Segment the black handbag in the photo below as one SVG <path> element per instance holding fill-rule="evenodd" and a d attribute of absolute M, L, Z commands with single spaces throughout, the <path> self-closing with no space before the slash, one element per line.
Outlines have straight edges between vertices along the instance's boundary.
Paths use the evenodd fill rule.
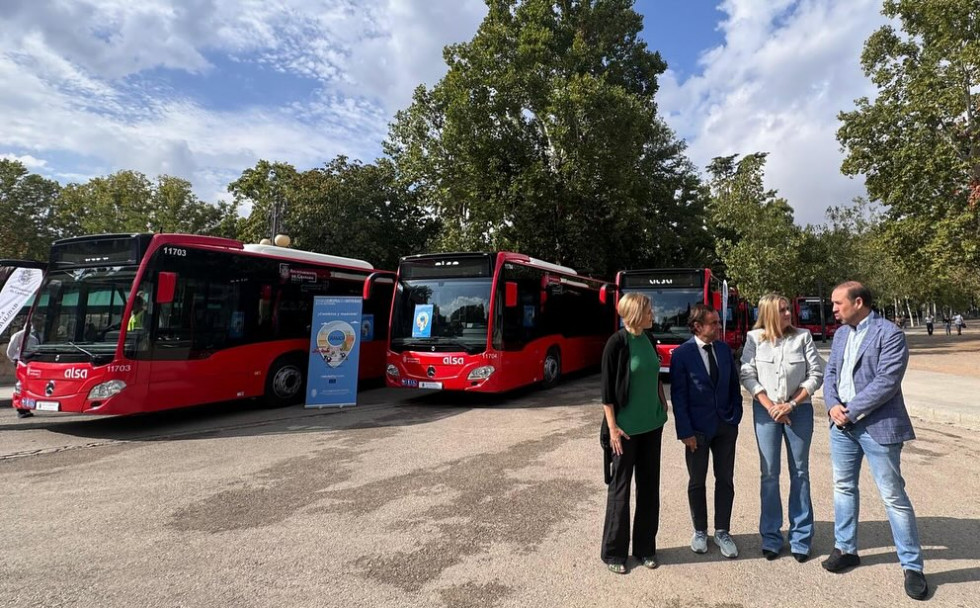
<path fill-rule="evenodd" d="M 603 451 L 603 465 L 604 481 L 607 485 L 611 482 L 612 478 L 613 455 L 611 443 L 611 434 L 605 416 L 603 416 L 600 428 L 599 439 L 600 446 Z"/>

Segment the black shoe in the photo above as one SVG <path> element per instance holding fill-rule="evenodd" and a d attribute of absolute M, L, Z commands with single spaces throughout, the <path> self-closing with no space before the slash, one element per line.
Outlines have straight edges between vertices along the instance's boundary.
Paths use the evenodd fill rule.
<path fill-rule="evenodd" d="M 844 554 L 839 549 L 835 548 L 827 559 L 821 563 L 823 568 L 830 572 L 837 573 L 843 572 L 860 564 L 860 559 L 858 555 L 854 554 Z"/>
<path fill-rule="evenodd" d="M 17 412 L 17 417 L 20 418 L 28 418 L 33 416 L 34 415 L 30 410 L 18 409 Z"/>
<path fill-rule="evenodd" d="M 767 560 L 772 561 L 778 558 L 779 554 L 779 551 L 774 551 L 763 549 L 762 553 Z"/>
<path fill-rule="evenodd" d="M 793 556 L 795 560 L 799 563 L 803 563 L 807 561 L 809 559 L 809 555 L 807 554 L 793 552 Z"/>
<path fill-rule="evenodd" d="M 904 585 L 906 594 L 911 598 L 917 600 L 924 600 L 928 592 L 928 587 L 926 579 L 923 573 L 915 570 L 904 570 L 905 580 Z"/>

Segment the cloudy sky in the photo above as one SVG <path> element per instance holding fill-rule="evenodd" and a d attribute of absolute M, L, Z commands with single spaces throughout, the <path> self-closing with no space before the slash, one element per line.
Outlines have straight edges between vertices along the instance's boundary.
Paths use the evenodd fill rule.
<path fill-rule="evenodd" d="M 379 156 L 393 112 L 406 106 L 417 83 L 435 84 L 446 70 L 440 52 L 445 44 L 471 39 L 487 10 L 480 0 L 74 0 L 2 0 L 0 14 L 0 157 L 17 158 L 31 170 L 67 183 L 131 168 L 153 177 L 163 173 L 186 177 L 205 201 L 226 197 L 225 186 L 260 159 L 287 161 L 302 170 L 320 165 L 341 153 L 368 162 Z M 635 9 L 645 16 L 645 40 L 665 57 L 671 69 L 662 79 L 658 103 L 669 123 L 689 144 L 689 156 L 702 168 L 716 155 L 769 151 L 767 182 L 794 205 L 798 223 L 822 223 L 826 206 L 846 203 L 863 191 L 862 183 L 839 175 L 841 156 L 835 137 L 837 112 L 852 107 L 854 98 L 874 93 L 857 64 L 864 39 L 883 22 L 879 0 L 637 0 Z"/>

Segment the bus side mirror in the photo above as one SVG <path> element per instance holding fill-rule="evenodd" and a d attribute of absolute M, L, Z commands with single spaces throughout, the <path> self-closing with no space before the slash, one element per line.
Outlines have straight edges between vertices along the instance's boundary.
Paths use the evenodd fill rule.
<path fill-rule="evenodd" d="M 610 301 L 615 301 L 615 297 L 616 287 L 610 284 L 604 284 L 600 289 L 599 294 L 599 298 L 600 302 L 604 305 L 610 303 Z"/>
<path fill-rule="evenodd" d="M 509 308 L 516 307 L 518 303 L 518 287 L 516 282 L 505 282 L 505 306 Z"/>
<path fill-rule="evenodd" d="M 390 272 L 375 272 L 368 276 L 364 283 L 362 291 L 362 299 L 368 301 L 372 298 L 375 284 L 388 284 L 393 285 L 394 281 Z"/>
<path fill-rule="evenodd" d="M 158 304 L 168 304 L 173 302 L 177 280 L 177 274 L 172 272 L 158 272 L 157 285 L 155 296 L 155 302 Z"/>

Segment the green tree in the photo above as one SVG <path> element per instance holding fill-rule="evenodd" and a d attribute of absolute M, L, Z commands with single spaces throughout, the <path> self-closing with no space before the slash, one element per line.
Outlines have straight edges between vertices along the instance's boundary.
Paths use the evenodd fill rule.
<path fill-rule="evenodd" d="M 633 0 L 487 0 L 489 12 L 472 41 L 447 47 L 443 53 L 450 70 L 433 89 L 417 88 L 411 107 L 396 114 L 385 149 L 420 200 L 444 222 L 438 247 L 448 250 L 511 248 L 548 260 L 610 274 L 623 266 L 648 265 L 671 266 L 691 259 L 707 248 L 700 185 L 690 164 L 683 155 L 684 146 L 658 117 L 654 97 L 665 62 L 639 38 L 643 18 L 632 9 Z"/>
<path fill-rule="evenodd" d="M 0 159 L 0 216 L 3 220 L 0 224 L 0 258 L 30 259 L 47 260 L 50 244 L 58 233 L 51 214 L 61 186 L 55 181 L 30 173 L 22 163 L 16 160 Z"/>
<path fill-rule="evenodd" d="M 250 214 L 239 223 L 237 233 L 242 240 L 255 243 L 264 238 L 270 238 L 279 233 L 289 233 L 291 212 L 294 194 L 294 184 L 299 174 L 291 164 L 259 160 L 255 167 L 244 170 L 239 178 L 228 185 L 228 190 L 233 196 L 236 205 L 250 208 Z"/>
<path fill-rule="evenodd" d="M 901 23 L 901 32 L 888 24 L 878 30 L 866 41 L 861 60 L 862 68 L 878 89 L 876 99 L 858 98 L 855 110 L 841 113 L 838 138 L 848 153 L 841 169 L 848 175 L 864 175 L 870 198 L 886 206 L 892 221 L 885 229 L 908 275 L 916 277 L 932 276 L 947 279 L 980 269 L 980 122 L 980 8 L 975 0 L 885 0 L 882 14 Z"/>
<path fill-rule="evenodd" d="M 801 252 L 804 239 L 802 232 L 794 223 L 792 209 L 784 199 L 777 197 L 775 191 L 765 189 L 763 183 L 766 153 L 754 153 L 737 160 L 737 155 L 716 158 L 707 166 L 711 178 L 711 201 L 708 208 L 715 237 L 718 257 L 723 267 L 721 271 L 738 286 L 742 296 L 753 302 L 767 292 L 776 291 L 791 297 L 802 291 L 798 269 L 801 265 Z"/>
<path fill-rule="evenodd" d="M 61 236 L 74 236 L 103 233 L 150 232 L 174 232 L 233 236 L 231 226 L 237 216 L 234 204 L 222 203 L 214 205 L 201 201 L 192 193 L 190 182 L 170 176 L 160 176 L 155 184 L 139 171 L 124 170 L 108 176 L 94 178 L 83 184 L 69 184 L 63 188 L 57 202 L 56 223 Z"/>
<path fill-rule="evenodd" d="M 289 222 L 290 234 L 296 247 L 319 252 L 367 260 L 379 268 L 396 269 L 399 257 L 426 251 L 438 230 L 438 223 L 417 205 L 417 195 L 399 182 L 392 161 L 384 159 L 368 166 L 340 155 L 323 167 L 302 173 L 293 182 Z"/>

